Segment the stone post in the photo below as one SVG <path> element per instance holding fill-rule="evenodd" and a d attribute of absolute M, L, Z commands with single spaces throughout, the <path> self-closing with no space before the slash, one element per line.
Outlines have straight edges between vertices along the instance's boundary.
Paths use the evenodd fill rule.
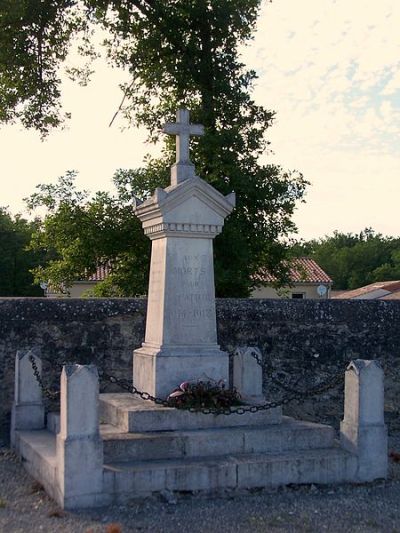
<path fill-rule="evenodd" d="M 41 359 L 31 350 L 27 351 L 18 351 L 16 355 L 15 364 L 15 383 L 14 400 L 12 408 L 11 427 L 11 446 L 15 446 L 16 431 L 23 430 L 44 429 L 45 413 L 41 390 L 38 382 L 34 374 L 30 358 L 32 356 L 36 364 L 40 377 L 42 372 L 42 366 Z"/>
<path fill-rule="evenodd" d="M 99 390 L 98 375 L 96 367 L 92 365 L 84 365 L 72 364 L 64 366 L 61 376 L 61 394 L 60 431 L 57 436 L 57 453 L 58 501 L 61 506 L 70 509 L 89 506 L 94 506 L 102 503 L 101 496 L 103 489 L 103 444 L 99 434 L 99 417 L 98 398 Z"/>
<path fill-rule="evenodd" d="M 388 465 L 387 434 L 387 429 L 384 423 L 384 376 L 383 371 L 379 363 L 373 360 L 363 360 L 359 359 L 351 362 L 346 371 L 345 378 L 345 398 L 344 419 L 341 424 L 340 433 L 341 447 L 357 455 L 358 459 L 358 467 L 357 480 L 361 482 L 382 478 L 386 478 Z"/>
<path fill-rule="evenodd" d="M 246 402 L 256 404 L 264 403 L 265 399 L 263 395 L 262 384 L 263 379 L 262 372 L 262 366 L 257 362 L 262 360 L 262 355 L 259 349 L 254 347 L 240 347 L 235 350 L 233 361 L 233 385 Z"/>

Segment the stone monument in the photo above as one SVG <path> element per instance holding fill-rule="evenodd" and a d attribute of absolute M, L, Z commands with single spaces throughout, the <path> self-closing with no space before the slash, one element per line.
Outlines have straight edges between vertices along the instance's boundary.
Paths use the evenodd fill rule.
<path fill-rule="evenodd" d="M 135 210 L 142 223 L 145 233 L 152 241 L 151 260 L 145 340 L 142 347 L 134 351 L 133 379 L 135 387 L 158 397 L 165 397 L 183 381 L 206 379 L 229 381 L 229 361 L 227 353 L 221 351 L 217 343 L 213 257 L 213 240 L 222 230 L 224 220 L 231 212 L 235 204 L 235 193 L 224 196 L 195 174 L 195 169 L 189 158 L 189 135 L 203 135 L 203 126 L 189 123 L 189 111 L 181 108 L 177 113 L 177 122 L 165 124 L 164 132 L 176 136 L 176 162 L 171 169 L 171 185 L 165 189 L 156 189 L 154 195 Z"/>
<path fill-rule="evenodd" d="M 334 429 L 329 426 L 298 421 L 282 415 L 279 404 L 240 406 L 226 414 L 173 408 L 128 392 L 99 394 L 98 372 L 92 365 L 66 365 L 61 376 L 60 413 L 47 413 L 45 422 L 41 383 L 42 364 L 38 353 L 17 352 L 16 359 L 15 397 L 12 416 L 11 441 L 15 450 L 24 460 L 24 466 L 62 507 L 71 509 L 129 502 L 132 498 L 145 497 L 152 493 L 254 489 L 293 483 L 336 483 L 369 481 L 387 476 L 387 429 L 384 423 L 383 371 L 375 361 L 353 360 L 346 372 L 344 419 L 342 423 L 340 445 L 336 442 Z M 202 126 L 190 124 L 188 110 L 179 110 L 176 124 L 167 124 L 164 131 L 177 136 L 177 160 L 171 171 L 171 185 L 165 189 L 157 189 L 152 197 L 136 209 L 146 233 L 152 241 L 152 251 L 145 342 L 134 353 L 134 384 L 136 388 L 155 396 L 165 397 L 183 381 L 205 379 L 228 381 L 228 355 L 217 345 L 212 243 L 235 204 L 234 194 L 224 196 L 196 175 L 189 157 L 189 136 L 203 134 Z M 233 360 L 233 381 L 246 403 L 263 403 L 261 355 L 257 348 L 244 346 L 236 350 Z"/>

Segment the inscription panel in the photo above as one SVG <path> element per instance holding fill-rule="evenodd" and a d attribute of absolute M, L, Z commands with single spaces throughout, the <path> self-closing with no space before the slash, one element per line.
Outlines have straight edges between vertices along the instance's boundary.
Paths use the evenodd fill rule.
<path fill-rule="evenodd" d="M 168 259 L 170 270 L 170 285 L 167 314 L 170 334 L 169 342 L 180 344 L 194 343 L 198 344 L 207 343 L 216 343 L 215 308 L 215 300 L 213 266 L 212 249 L 212 244 L 209 240 L 202 241 L 198 240 L 195 248 L 192 243 L 188 249 L 178 250 L 174 248 L 169 250 Z M 177 247 L 182 248 L 177 242 Z"/>

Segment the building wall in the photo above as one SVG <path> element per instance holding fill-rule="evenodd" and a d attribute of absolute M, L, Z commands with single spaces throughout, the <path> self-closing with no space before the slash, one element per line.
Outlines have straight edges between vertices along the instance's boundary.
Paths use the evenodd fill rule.
<path fill-rule="evenodd" d="M 354 358 L 379 359 L 387 370 L 387 398 L 394 404 L 399 402 L 400 388 L 394 380 L 400 369 L 400 301 L 340 300 L 279 300 L 227 299 L 217 301 L 218 338 L 222 348 L 228 351 L 243 345 L 257 346 L 261 349 L 265 362 L 271 362 L 276 369 L 296 377 L 303 371 L 312 376 L 339 368 L 343 371 L 347 361 Z M 52 387 L 59 382 L 59 372 L 54 363 L 69 361 L 95 364 L 118 376 L 131 378 L 132 351 L 141 345 L 144 336 L 146 301 L 141 299 L 80 299 L 12 298 L 0 300 L 0 421 L 5 425 L 9 419 L 14 387 L 14 363 L 16 351 L 37 347 L 44 358 L 44 380 Z M 311 411 L 317 408 L 325 412 L 313 399 L 307 408 Z M 340 401 L 335 400 L 328 410 L 340 408 Z"/>
<path fill-rule="evenodd" d="M 317 289 L 320 284 L 312 284 L 302 283 L 300 284 L 296 284 L 292 287 L 288 287 L 287 289 L 281 289 L 278 291 L 272 287 L 267 285 L 258 287 L 254 289 L 251 295 L 251 298 L 287 298 L 291 299 L 293 293 L 302 293 L 304 299 L 326 299 L 330 297 L 330 289 L 325 285 L 328 289 L 326 294 L 323 298 L 318 294 Z"/>
<path fill-rule="evenodd" d="M 97 283 L 96 281 L 79 281 L 73 283 L 71 287 L 69 287 L 67 294 L 52 292 L 49 289 L 46 294 L 46 297 L 51 298 L 80 298 L 86 291 L 94 288 Z"/>
<path fill-rule="evenodd" d="M 97 282 L 76 282 L 72 284 L 72 285 L 69 289 L 69 297 L 72 298 L 78 298 L 82 297 L 82 294 L 89 290 L 93 289 Z"/>

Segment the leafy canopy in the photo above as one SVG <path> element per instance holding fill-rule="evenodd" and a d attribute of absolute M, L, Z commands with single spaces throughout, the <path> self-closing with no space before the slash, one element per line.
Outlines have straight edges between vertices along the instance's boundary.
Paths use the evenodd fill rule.
<path fill-rule="evenodd" d="M 400 238 L 384 236 L 369 227 L 357 234 L 336 232 L 331 236 L 327 236 L 321 239 L 309 241 L 296 246 L 291 252 L 295 255 L 311 255 L 317 262 L 332 278 L 334 282 L 333 289 L 354 289 L 374 282 L 383 281 L 400 280 Z"/>
<path fill-rule="evenodd" d="M 34 285 L 34 280 L 30 270 L 37 266 L 45 259 L 43 254 L 29 250 L 28 247 L 32 234 L 37 228 L 37 221 L 29 222 L 17 214 L 14 218 L 5 208 L 0 208 L 0 296 L 4 297 L 19 296 L 43 296 L 43 291 L 36 285 Z"/>
<path fill-rule="evenodd" d="M 104 43 L 109 63 L 130 72 L 130 82 L 124 85 L 120 110 L 131 124 L 147 126 L 151 140 L 157 141 L 161 124 L 173 119 L 177 108 L 183 105 L 191 110 L 192 121 L 205 124 L 206 136 L 192 142 L 192 157 L 199 175 L 224 194 L 235 191 L 238 199 L 237 207 L 227 221 L 224 231 L 215 241 L 215 259 L 217 294 L 224 296 L 247 296 L 252 285 L 251 274 L 263 265 L 272 271 L 283 270 L 279 265 L 288 251 L 282 240 L 296 229 L 291 219 L 297 201 L 302 200 L 307 183 L 301 174 L 285 172 L 277 165 L 261 165 L 258 158 L 267 151 L 266 132 L 273 122 L 274 113 L 256 104 L 251 95 L 255 74 L 240 62 L 239 48 L 252 37 L 261 0 L 108 0 L 52 1 L 16 0 L 14 9 L 7 1 L 0 9 L 0 44 L 5 44 L 0 63 L 0 102 L 6 111 L 0 119 L 6 121 L 21 119 L 26 126 L 38 128 L 44 136 L 52 127 L 60 125 L 63 119 L 60 106 L 60 69 L 72 43 L 80 36 L 82 53 L 89 59 L 96 55 L 91 39 L 94 27 L 108 33 Z M 46 231 L 50 235 L 59 258 L 42 273 L 52 279 L 70 279 L 79 272 L 92 269 L 95 261 L 111 260 L 113 265 L 128 265 L 125 270 L 143 268 L 143 259 L 138 256 L 145 251 L 137 222 L 131 222 L 132 235 L 123 243 L 110 237 L 119 226 L 126 227 L 133 210 L 133 194 L 143 199 L 156 187 L 168 185 L 168 167 L 173 161 L 174 141 L 164 138 L 164 152 L 159 160 L 148 159 L 142 169 L 118 171 L 113 179 L 118 189 L 115 198 L 100 192 L 92 199 L 66 198 L 56 184 L 54 192 L 43 188 L 33 203 L 47 205 L 55 195 L 60 194 L 57 208 L 49 211 L 36 244 L 44 243 Z M 92 220 L 94 212 L 113 212 L 112 220 L 106 217 L 103 225 L 111 232 L 91 231 L 81 220 L 84 214 Z M 118 285 L 122 294 L 142 294 L 145 288 L 139 284 L 128 289 L 120 275 Z M 86 80 L 87 70 L 69 69 L 73 76 Z M 113 242 L 113 250 L 96 241 L 101 238 Z M 4 16 L 7 5 L 14 14 Z M 61 232 L 65 238 L 55 238 L 55 231 Z"/>

